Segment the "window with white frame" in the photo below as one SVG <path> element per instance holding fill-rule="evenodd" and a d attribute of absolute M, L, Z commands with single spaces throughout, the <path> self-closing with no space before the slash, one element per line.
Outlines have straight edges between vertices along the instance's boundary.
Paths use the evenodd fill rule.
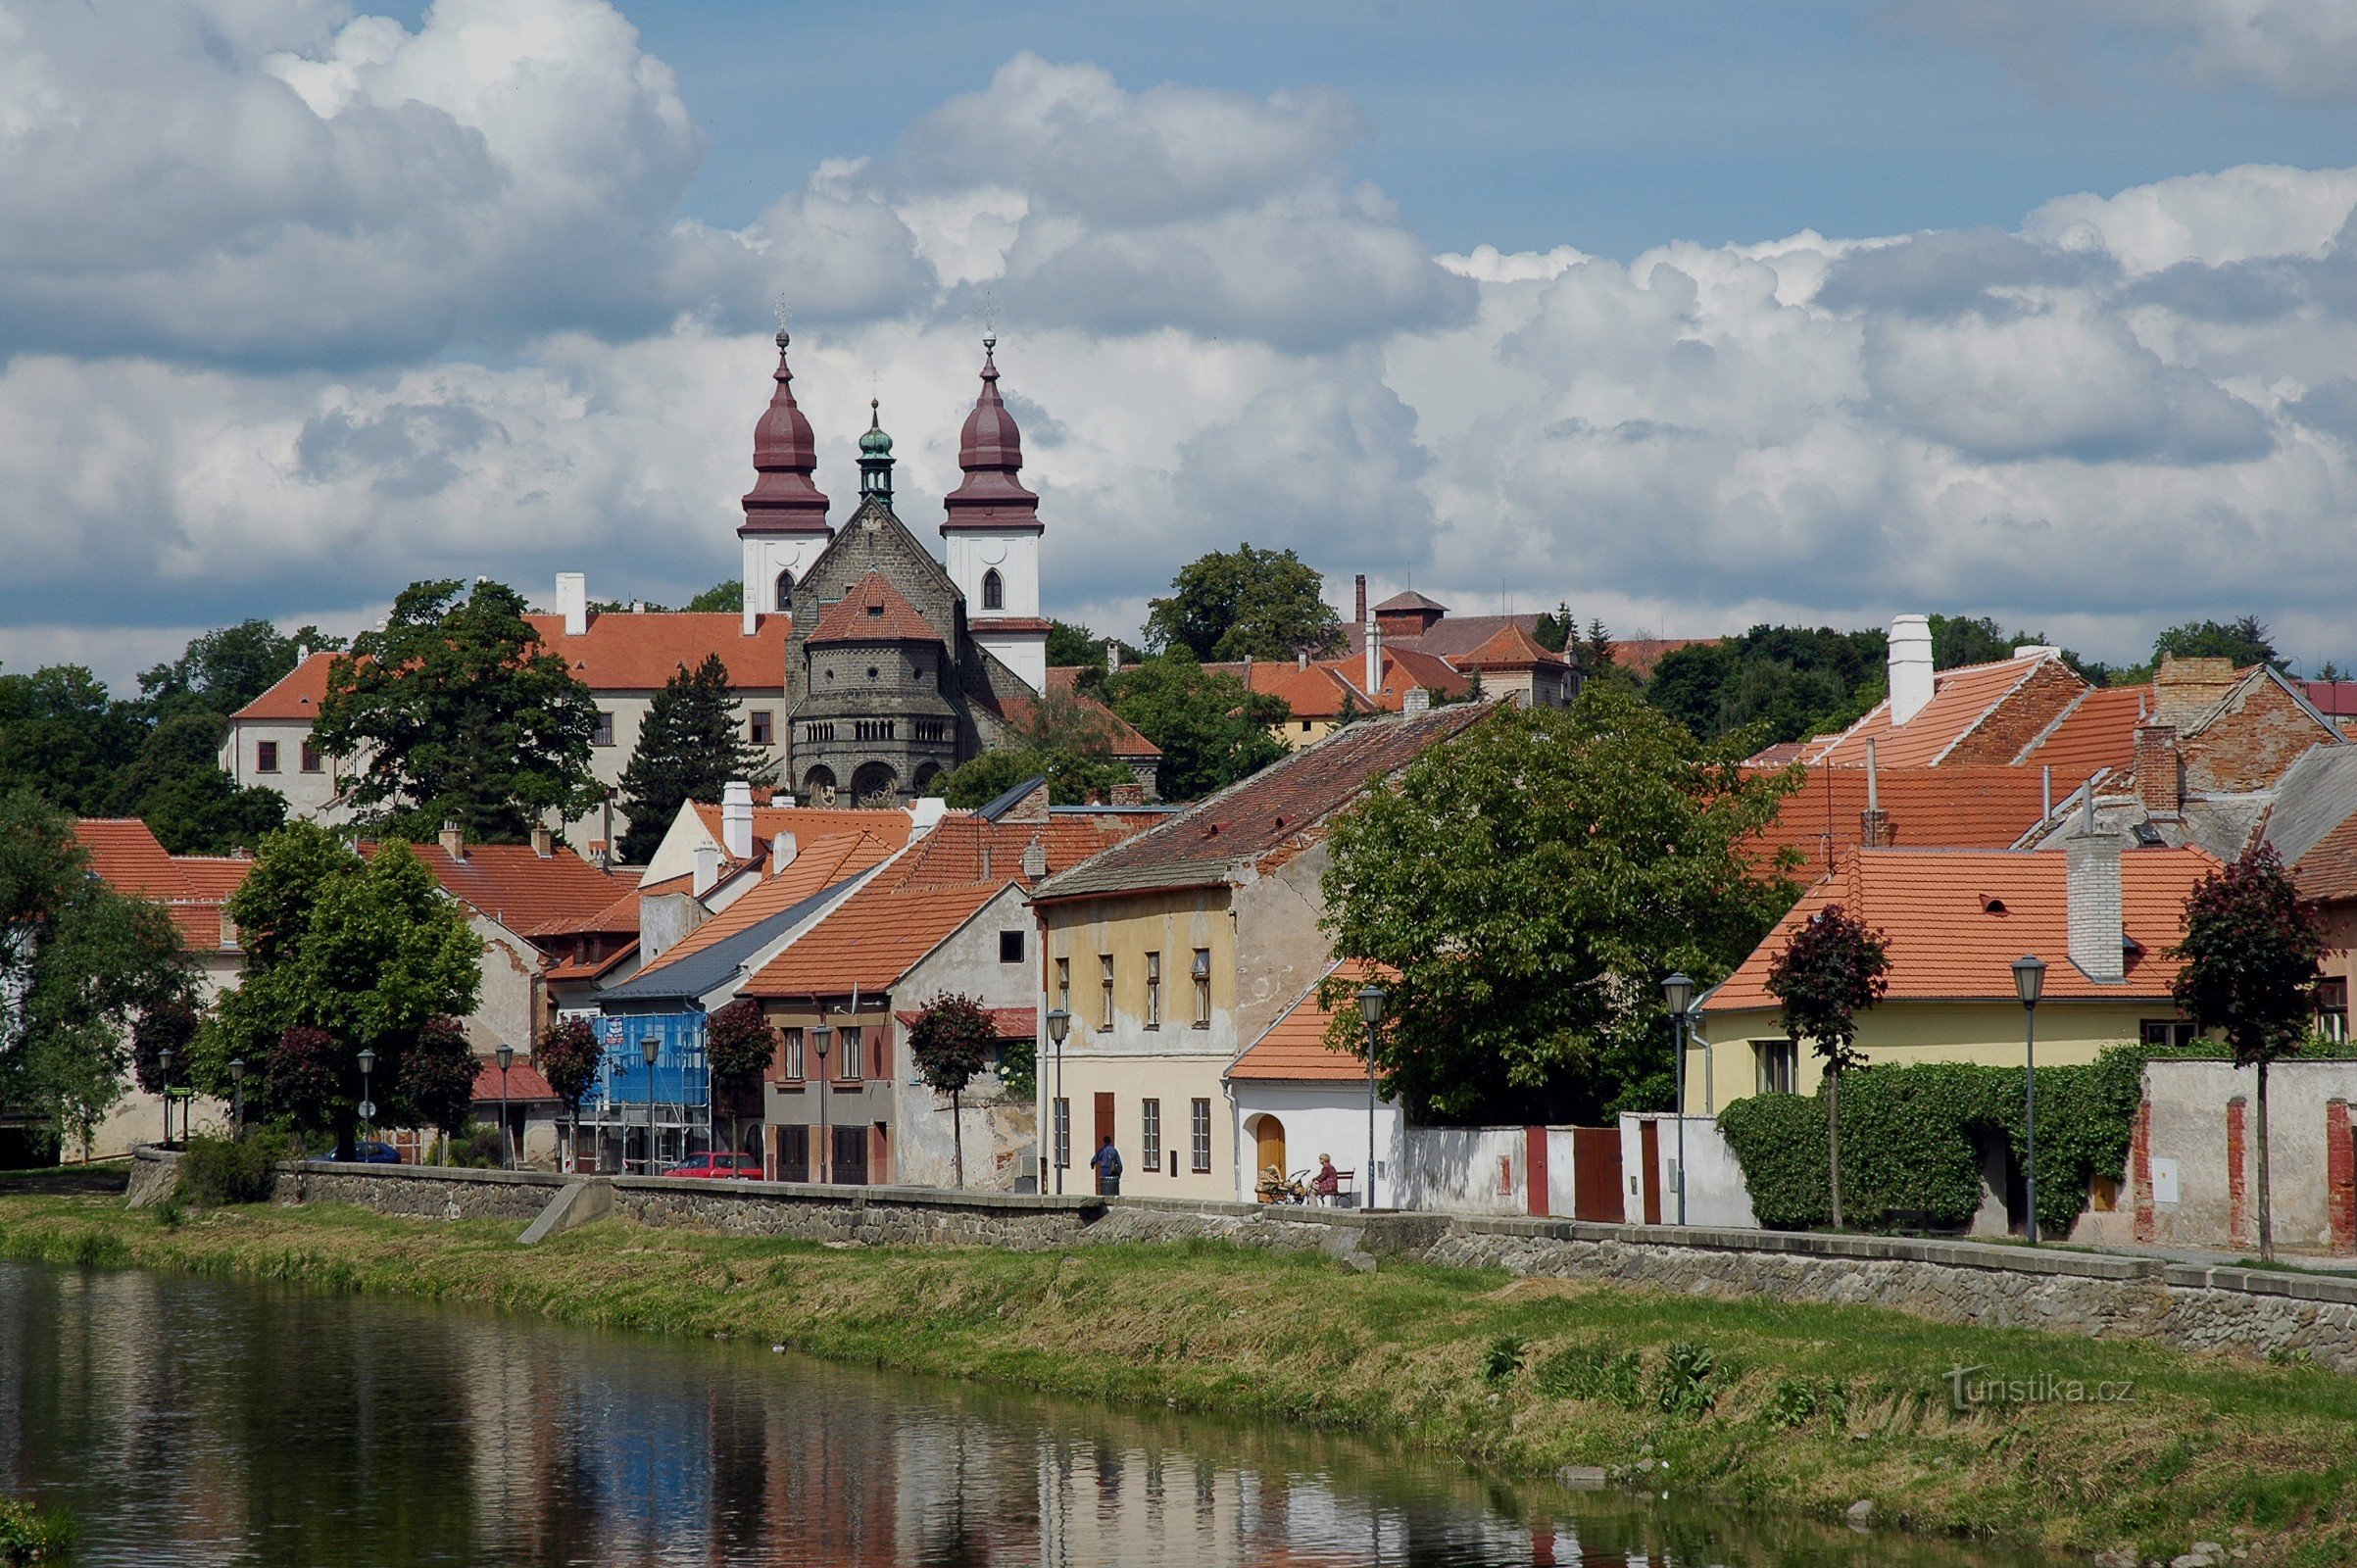
<path fill-rule="evenodd" d="M 1114 958 L 1110 954 L 1101 956 L 1101 989 L 1102 999 L 1100 1028 L 1105 1031 L 1112 1030 L 1114 1017 Z"/>
<path fill-rule="evenodd" d="M 1211 975 L 1210 953 L 1208 949 L 1199 948 L 1194 951 L 1191 965 L 1194 1004 L 1193 1028 L 1209 1028 L 1211 1014 Z"/>
<path fill-rule="evenodd" d="M 1162 978 L 1162 955 L 1157 951 L 1146 954 L 1146 1007 L 1145 1028 L 1158 1029 L 1161 1019 Z"/>
<path fill-rule="evenodd" d="M 1068 1099 L 1059 1097 L 1054 1101 L 1053 1127 L 1054 1160 L 1058 1168 L 1070 1167 L 1070 1103 Z"/>
<path fill-rule="evenodd" d="M 1794 1092 L 1797 1050 L 1794 1042 L 1789 1038 L 1751 1041 L 1756 1066 L 1756 1092 L 1762 1094 L 1790 1094 Z"/>
<path fill-rule="evenodd" d="M 805 1077 L 805 1031 L 802 1026 L 786 1027 L 782 1032 L 783 1078 L 791 1082 L 801 1082 Z"/>
<path fill-rule="evenodd" d="M 1211 1168 L 1211 1101 L 1205 1097 L 1191 1101 L 1191 1169 L 1198 1173 L 1207 1173 Z"/>
<path fill-rule="evenodd" d="M 1161 1161 L 1162 1140 L 1159 1099 L 1141 1100 L 1140 1150 L 1143 1169 L 1151 1172 L 1158 1170 Z"/>

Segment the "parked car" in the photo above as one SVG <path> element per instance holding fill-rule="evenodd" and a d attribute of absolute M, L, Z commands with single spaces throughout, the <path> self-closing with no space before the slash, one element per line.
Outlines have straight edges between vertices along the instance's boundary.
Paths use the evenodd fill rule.
<path fill-rule="evenodd" d="M 662 1174 L 673 1178 L 760 1180 L 762 1175 L 761 1161 L 753 1155 L 722 1152 L 709 1152 L 693 1156 L 682 1163 L 665 1169 Z"/>
<path fill-rule="evenodd" d="M 376 1140 L 363 1140 L 356 1143 L 352 1162 L 365 1163 L 399 1164 L 401 1160 L 398 1151 L 392 1145 Z M 326 1153 L 312 1157 L 311 1163 L 334 1163 L 335 1153 L 331 1151 Z"/>

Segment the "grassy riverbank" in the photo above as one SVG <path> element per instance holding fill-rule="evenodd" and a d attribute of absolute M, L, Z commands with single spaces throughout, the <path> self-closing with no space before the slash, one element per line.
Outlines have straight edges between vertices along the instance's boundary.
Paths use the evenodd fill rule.
<path fill-rule="evenodd" d="M 175 1224 L 101 1191 L 0 1182 L 0 1255 L 56 1262 L 147 1266 L 498 1305 L 582 1324 L 755 1339 L 834 1358 L 1093 1397 L 1338 1425 L 1522 1473 L 1591 1465 L 1652 1488 L 1835 1516 L 1860 1497 L 1921 1529 L 1966 1531 L 2084 1552 L 2129 1544 L 2164 1560 L 2200 1539 L 2250 1546 L 2252 1562 L 2320 1565 L 2357 1559 L 2357 1382 L 2316 1369 L 2011 1331 L 1954 1329 L 1881 1310 L 1720 1301 L 1418 1266 L 1359 1273 L 1334 1261 L 1209 1246 L 1083 1248 L 1061 1254 L 821 1248 L 598 1223 L 528 1250 L 514 1247 L 515 1224 L 402 1220 L 337 1207 L 191 1210 Z M 2120 1402 L 1988 1403 L 1957 1413 L 1946 1372 L 1975 1366 L 1971 1381 L 2040 1380 L 2047 1391 L 2128 1389 Z"/>

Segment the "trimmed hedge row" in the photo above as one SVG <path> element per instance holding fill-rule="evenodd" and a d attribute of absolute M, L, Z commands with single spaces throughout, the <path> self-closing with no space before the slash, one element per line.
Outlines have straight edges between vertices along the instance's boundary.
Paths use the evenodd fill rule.
<path fill-rule="evenodd" d="M 1842 1074 L 1841 1105 L 1844 1219 L 1858 1229 L 1962 1229 L 1979 1209 L 1982 1194 L 1978 1141 L 1985 1132 L 2001 1134 L 2021 1161 L 2026 1128 L 2022 1069 L 1950 1063 L 1872 1065 Z M 2089 1064 L 2038 1069 L 2039 1225 L 2055 1237 L 2065 1234 L 2086 1206 L 2092 1176 L 2122 1180 L 2140 1093 L 2141 1065 L 2155 1051 L 2117 1045 Z M 1817 1096 L 1763 1095 L 1736 1102 L 1719 1113 L 1718 1122 L 1743 1170 L 1755 1214 L 1767 1228 L 1804 1230 L 1830 1224 L 1830 1189 L 1826 1109 L 1821 1086 Z"/>

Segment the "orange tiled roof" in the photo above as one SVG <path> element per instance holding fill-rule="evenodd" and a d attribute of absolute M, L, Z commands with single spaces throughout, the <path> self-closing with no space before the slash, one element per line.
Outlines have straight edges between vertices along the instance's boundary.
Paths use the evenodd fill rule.
<path fill-rule="evenodd" d="M 1973 1001 L 2018 1003 L 2009 965 L 2027 953 L 2048 961 L 2043 997 L 2046 1004 L 2165 998 L 2179 965 L 2165 954 L 2183 938 L 2185 902 L 2197 882 L 2220 863 L 2197 849 L 2129 849 L 2122 854 L 2124 934 L 2134 945 L 2124 985 L 2097 985 L 2068 960 L 2066 855 L 2059 851 L 2010 852 L 1887 849 L 1859 851 L 1848 858 L 1844 875 L 1814 885 L 1711 997 L 1704 1010 L 1712 1014 L 1778 1006 L 1766 986 L 1768 967 L 1800 923 L 1829 904 L 1841 904 L 1886 935 L 1891 962 L 1886 1002 Z"/>
<path fill-rule="evenodd" d="M 1518 625 L 1508 622 L 1471 653 L 1457 657 L 1452 662 L 1461 667 L 1488 669 L 1523 669 L 1547 667 L 1558 668 L 1567 667 L 1568 662 L 1560 655 L 1547 651 Z"/>
<path fill-rule="evenodd" d="M 850 641 L 941 641 L 941 635 L 879 571 L 870 571 L 851 587 L 844 597 L 824 609 L 809 640 L 816 644 Z"/>
<path fill-rule="evenodd" d="M 947 817 L 885 875 L 895 887 L 953 886 L 988 881 L 1033 881 L 1023 874 L 1023 858 L 1035 839 L 1046 851 L 1047 875 L 1055 875 L 1170 816 L 1168 808 L 1104 808 L 1083 813 L 1055 812 L 1045 822 L 990 821 L 969 814 Z"/>
<path fill-rule="evenodd" d="M 584 960 L 566 956 L 546 971 L 544 978 L 552 984 L 597 980 L 639 952 L 639 942 L 635 937 L 620 944 L 601 957 L 593 960 Z"/>
<path fill-rule="evenodd" d="M 1134 758 L 1160 757 L 1160 749 L 1097 698 L 1078 689 L 1078 667 L 1056 666 L 1047 671 L 1047 690 L 1051 694 L 1072 697 L 1099 716 L 1110 731 L 1112 754 L 1117 757 Z M 1015 710 L 1019 705 L 1028 713 L 1030 707 L 1019 698 L 999 705 L 1010 722 L 1022 723 Z"/>
<path fill-rule="evenodd" d="M 92 871 L 116 891 L 163 905 L 190 951 L 198 953 L 234 953 L 238 946 L 233 926 L 225 919 L 225 905 L 255 863 L 244 857 L 175 857 L 169 855 L 144 822 L 135 818 L 77 819 L 74 828 L 75 840 L 86 854 Z"/>
<path fill-rule="evenodd" d="M 779 954 L 743 987 L 744 994 L 760 996 L 832 996 L 859 990 L 884 991 L 1007 886 L 1005 881 L 904 889 L 872 883 L 837 906 L 817 926 Z"/>
<path fill-rule="evenodd" d="M 2152 687 L 2148 685 L 2102 688 L 2088 690 L 2045 732 L 2026 746 L 2015 761 L 2030 769 L 2052 766 L 2057 800 L 2102 768 L 2130 768 L 2135 759 L 2135 732 L 2152 704 Z"/>
<path fill-rule="evenodd" d="M 635 932 L 640 928 L 639 888 L 631 886 L 608 906 L 596 910 L 577 910 L 559 915 L 542 922 L 523 934 L 534 937 L 615 932 Z M 692 882 L 692 877 L 679 879 Z"/>
<path fill-rule="evenodd" d="M 2042 774 L 2033 768 L 1981 765 L 1939 768 L 1877 768 L 1876 797 L 1890 819 L 1893 847 L 2006 849 L 2044 817 Z M 1793 848 L 1802 855 L 1801 876 L 1816 877 L 1843 865 L 1861 841 L 1862 814 L 1867 805 L 1867 775 L 1864 767 L 1817 766 L 1806 769 L 1801 789 L 1783 800 L 1778 815 L 1756 841 L 1768 850 Z M 2059 775 L 2056 780 L 2057 801 L 2064 790 Z"/>
<path fill-rule="evenodd" d="M 559 1097 L 540 1071 L 526 1061 L 516 1061 L 505 1074 L 505 1097 L 511 1103 L 527 1102 L 556 1101 Z M 502 1101 L 502 1073 L 495 1060 L 484 1060 L 479 1069 L 472 1093 L 474 1102 Z"/>
<path fill-rule="evenodd" d="M 1863 764 L 1867 740 L 1876 741 L 1879 764 L 1886 767 L 1929 766 L 1937 762 L 1956 742 L 1973 730 L 1989 712 L 2046 662 L 2035 656 L 1953 668 L 1936 673 L 1934 698 L 1902 727 L 1891 723 L 1888 698 L 1824 747 L 1812 749 L 1807 761 Z"/>
<path fill-rule="evenodd" d="M 567 847 L 559 843 L 545 859 L 528 845 L 467 845 L 464 859 L 454 859 L 437 842 L 410 846 L 413 852 L 446 892 L 519 934 L 529 934 L 561 919 L 601 913 L 613 906 L 627 883 L 592 865 Z M 359 852 L 371 857 L 380 846 L 363 842 Z"/>
<path fill-rule="evenodd" d="M 547 649 L 565 659 L 574 675 L 595 691 L 660 690 L 683 665 L 692 670 L 712 654 L 720 656 L 734 688 L 781 693 L 784 686 L 784 647 L 792 619 L 782 614 L 758 615 L 754 636 L 743 635 L 741 613 L 669 612 L 592 613 L 583 636 L 565 636 L 562 615 L 535 613 L 525 616 Z M 319 651 L 234 714 L 237 719 L 307 721 L 316 716 L 334 653 Z"/>
<path fill-rule="evenodd" d="M 848 833 L 820 839 L 801 848 L 794 860 L 780 873 L 764 876 L 722 910 L 709 918 L 639 970 L 642 975 L 656 973 L 692 955 L 739 933 L 886 860 L 896 849 L 881 837 L 864 833 Z"/>
<path fill-rule="evenodd" d="M 2296 891 L 2302 899 L 2313 901 L 2339 901 L 2357 898 L 2357 813 L 2351 814 L 2322 838 L 2291 867 Z"/>
<path fill-rule="evenodd" d="M 1314 984 L 1281 1015 L 1232 1064 L 1225 1075 L 1231 1079 L 1326 1082 L 1347 1081 L 1364 1084 L 1368 1074 L 1363 1053 L 1331 1051 L 1325 1042 L 1334 1014 L 1318 1004 L 1319 984 Z M 1331 965 L 1319 978 L 1338 977 L 1354 986 L 1391 971 L 1353 959 Z"/>

